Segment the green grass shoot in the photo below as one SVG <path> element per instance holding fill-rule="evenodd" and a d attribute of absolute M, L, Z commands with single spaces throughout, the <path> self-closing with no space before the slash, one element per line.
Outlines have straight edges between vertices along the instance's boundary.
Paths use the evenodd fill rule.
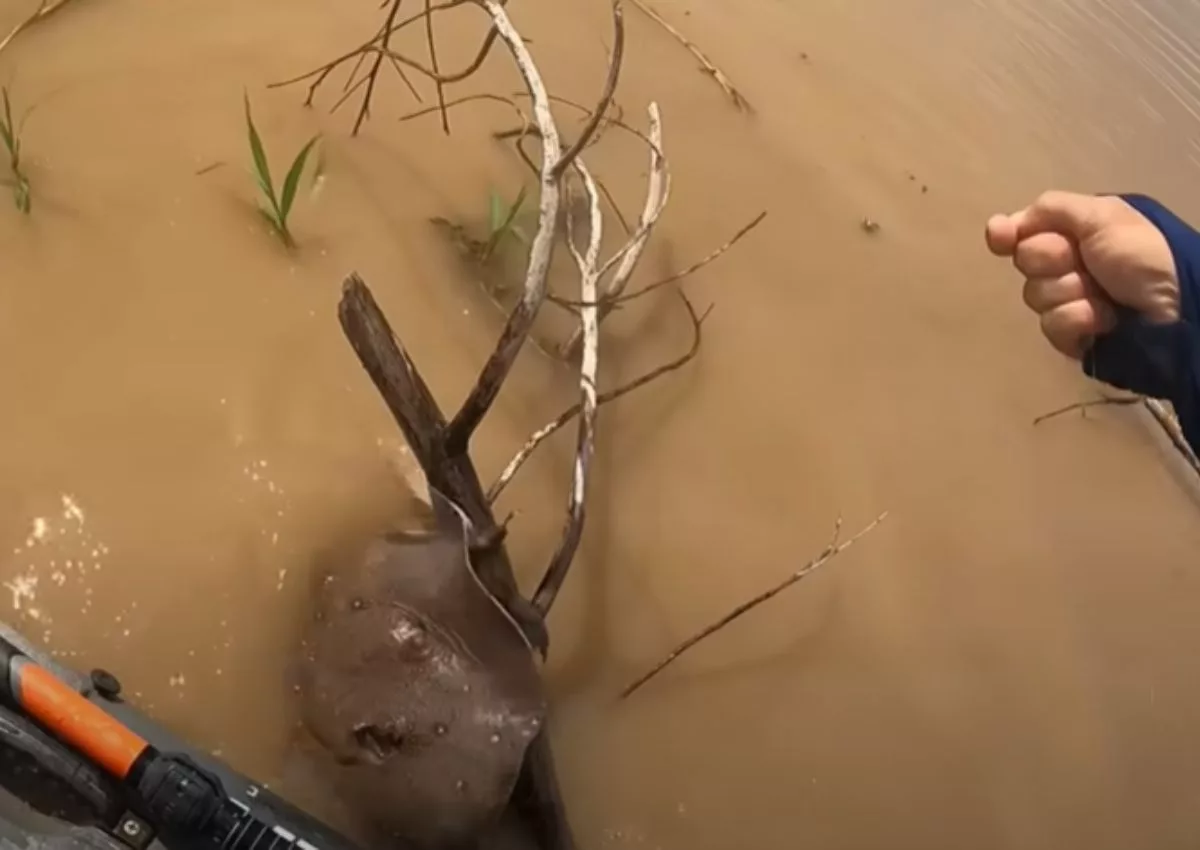
<path fill-rule="evenodd" d="M 268 159 L 260 136 L 253 121 L 250 101 L 247 93 L 244 97 L 249 144 L 251 151 L 254 173 L 261 193 L 260 210 L 278 236 L 288 248 L 295 248 L 295 242 L 289 227 L 289 218 L 306 161 L 320 137 L 316 135 L 306 143 L 296 156 L 286 174 L 281 191 L 277 194 L 271 175 Z"/>
<path fill-rule="evenodd" d="M 502 243 L 509 237 L 516 237 L 523 242 L 528 241 L 515 221 L 523 208 L 527 197 L 527 186 L 522 186 L 512 205 L 506 204 L 502 196 L 493 189 L 489 193 L 489 211 L 488 236 L 481 252 L 481 262 L 487 262 Z"/>
<path fill-rule="evenodd" d="M 1 91 L 3 111 L 0 117 L 0 136 L 8 155 L 8 163 L 12 178 L 11 184 L 15 205 L 20 212 L 28 215 L 31 211 L 32 198 L 29 181 L 22 168 L 21 155 L 21 127 L 13 119 L 10 95 L 6 86 Z"/>

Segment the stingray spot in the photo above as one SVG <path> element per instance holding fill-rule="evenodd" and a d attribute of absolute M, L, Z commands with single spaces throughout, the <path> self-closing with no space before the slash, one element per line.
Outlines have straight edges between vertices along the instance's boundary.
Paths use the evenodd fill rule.
<path fill-rule="evenodd" d="M 350 607 L 354 610 L 361 610 L 365 608 L 366 604 L 364 600 L 360 598 L 355 598 L 351 600 Z"/>
<path fill-rule="evenodd" d="M 465 792 L 467 785 L 466 780 L 459 779 L 456 783 L 455 788 L 460 792 Z"/>
<path fill-rule="evenodd" d="M 434 725 L 434 731 L 437 736 L 443 736 L 447 734 L 448 730 L 447 725 L 439 722 Z"/>
<path fill-rule="evenodd" d="M 500 742 L 501 738 L 498 733 L 494 733 L 490 738 L 491 743 L 496 744 Z"/>

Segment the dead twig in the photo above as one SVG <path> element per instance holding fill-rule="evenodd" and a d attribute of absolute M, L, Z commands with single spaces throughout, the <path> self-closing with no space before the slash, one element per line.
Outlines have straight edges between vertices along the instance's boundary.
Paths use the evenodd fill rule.
<path fill-rule="evenodd" d="M 534 126 L 541 137 L 542 165 L 539 171 L 541 192 L 538 230 L 531 244 L 525 283 L 520 301 L 512 313 L 491 356 L 481 372 L 480 377 L 451 423 L 447 433 L 447 445 L 452 451 L 465 447 L 498 393 L 531 329 L 547 293 L 547 280 L 561 198 L 560 180 L 556 171 L 564 157 L 559 135 L 550 106 L 550 98 L 523 41 L 512 25 L 499 0 L 478 0 L 493 17 L 494 27 L 507 44 L 517 64 L 533 102 Z M 597 111 L 603 114 L 612 96 L 607 87 Z M 615 49 L 607 78 L 612 81 L 617 73 L 611 70 L 611 65 L 619 63 L 621 57 Z M 658 123 L 657 105 L 650 104 L 652 124 Z M 620 2 L 613 2 L 613 13 L 618 19 L 621 12 Z M 615 32 L 621 29 L 621 23 L 614 23 Z M 568 164 L 579 155 L 577 151 L 572 158 L 565 160 Z"/>
<path fill-rule="evenodd" d="M 691 345 L 685 353 L 612 390 L 598 394 L 596 406 L 601 406 L 651 383 L 660 377 L 680 369 L 696 357 L 700 349 L 702 341 L 702 325 L 711 311 L 711 307 L 699 314 L 686 295 L 680 289 L 676 291 L 690 317 L 693 332 Z M 574 419 L 582 411 L 582 405 L 577 403 L 564 411 L 556 418 L 532 434 L 505 467 L 486 493 L 488 502 L 492 505 L 515 476 L 517 471 L 543 442 Z"/>
<path fill-rule="evenodd" d="M 620 694 L 621 699 L 627 698 L 673 662 L 700 642 L 791 586 L 807 577 L 873 530 L 887 518 L 886 511 L 847 541 L 838 543 L 842 519 L 837 520 L 832 538 L 824 550 L 816 557 L 775 586 L 738 606 L 721 618 L 678 645 L 662 660 L 623 689 Z"/>
<path fill-rule="evenodd" d="M 684 46 L 697 60 L 704 71 L 714 79 L 738 109 L 753 113 L 753 108 L 749 102 L 738 90 L 724 73 L 692 42 L 643 0 L 631 0 L 637 7 Z"/>
<path fill-rule="evenodd" d="M 437 100 L 440 112 L 443 130 L 446 135 L 450 135 L 450 128 L 445 103 L 444 84 L 440 79 L 440 70 L 437 53 L 432 10 L 432 0 L 425 0 L 425 20 L 426 36 L 431 66 L 435 76 L 434 78 Z M 486 56 L 491 44 L 485 40 L 487 47 L 480 55 Z"/>
<path fill-rule="evenodd" d="M 634 300 L 663 287 L 679 281 L 693 274 L 720 257 L 762 222 L 767 217 L 767 212 L 763 211 L 750 222 L 742 227 L 735 235 L 702 259 L 681 270 L 629 293 L 611 297 L 604 303 L 608 304 L 610 310 L 618 304 Z M 554 301 L 563 306 L 578 307 L 583 305 L 579 302 L 555 296 Z"/>
<path fill-rule="evenodd" d="M 569 494 L 566 520 L 560 541 L 532 599 L 533 606 L 543 617 L 547 615 L 567 575 L 581 539 L 585 520 L 587 487 L 594 450 L 599 346 L 598 308 L 592 304 L 578 308 L 583 345 L 579 377 L 581 411 L 571 489 Z M 572 163 L 584 186 L 589 208 L 589 237 L 587 250 L 582 256 L 575 245 L 575 222 L 572 207 L 568 204 L 567 223 L 569 248 L 579 270 L 581 300 L 594 302 L 597 294 L 598 268 L 603 233 L 599 191 L 591 173 L 576 150 Z"/>
<path fill-rule="evenodd" d="M 376 54 L 373 64 L 367 75 L 366 89 L 356 118 L 351 133 L 356 136 L 369 114 L 371 100 L 382 64 L 391 38 L 391 26 L 394 22 L 403 0 L 391 0 L 391 5 L 386 17 L 381 38 L 382 51 Z"/>
<path fill-rule="evenodd" d="M 625 36 L 624 20 L 621 0 L 612 0 L 612 14 L 614 30 L 613 46 L 606 81 L 598 104 L 591 114 L 575 142 L 563 153 L 552 172 L 557 177 L 561 177 L 572 162 L 589 143 L 604 119 L 614 96 L 622 65 Z"/>
<path fill-rule="evenodd" d="M 384 60 L 388 61 L 419 103 L 422 99 L 405 72 L 405 67 L 418 71 L 433 82 L 437 92 L 438 108 L 442 113 L 443 128 L 448 134 L 449 126 L 444 104 L 444 86 L 470 77 L 480 68 L 496 42 L 498 34 L 493 26 L 489 29 L 474 59 L 462 70 L 449 74 L 441 73 L 432 22 L 435 13 L 469 3 L 483 7 L 481 0 L 453 0 L 436 4 L 426 0 L 424 11 L 397 22 L 398 11 L 403 0 L 387 0 L 388 12 L 384 22 L 374 36 L 357 47 L 315 69 L 285 80 L 270 84 L 267 88 L 279 88 L 311 79 L 304 105 L 311 105 L 318 90 L 334 70 L 351 60 L 355 63 L 344 87 L 344 91 L 330 111 L 336 111 L 352 93 L 365 85 L 366 89 L 352 131 L 355 136 L 370 114 L 370 105 Z M 431 68 L 390 48 L 391 38 L 397 32 L 421 20 L 425 21 Z M 369 55 L 374 57 L 366 75 L 356 79 L 359 70 Z"/>
<path fill-rule="evenodd" d="M 446 434 L 447 450 L 453 453 L 464 451 L 472 435 L 493 403 L 532 327 L 546 294 L 548 273 L 552 254 L 561 198 L 560 182 L 552 173 L 562 154 L 561 144 L 544 82 L 520 34 L 512 24 L 500 0 L 477 0 L 493 18 L 494 28 L 507 46 L 530 93 L 533 103 L 533 122 L 542 136 L 542 166 L 540 172 L 539 218 L 537 231 L 531 243 L 522 295 L 505 326 L 493 352 L 484 366 L 477 381 L 450 424 Z"/>
<path fill-rule="evenodd" d="M 1035 426 L 1044 422 L 1077 410 L 1085 414 L 1089 408 L 1105 406 L 1128 406 L 1140 404 L 1151 416 L 1167 437 L 1176 450 L 1196 473 L 1200 476 L 1200 460 L 1184 436 L 1177 419 L 1167 404 L 1159 400 L 1139 395 L 1127 396 L 1113 396 L 1103 395 L 1099 398 L 1070 404 L 1041 415 L 1032 420 Z"/>
<path fill-rule="evenodd" d="M 40 21 L 49 17 L 68 4 L 71 0 L 40 0 L 38 7 L 31 15 L 15 26 L 0 42 L 0 53 L 4 50 L 21 32 Z"/>
<path fill-rule="evenodd" d="M 1101 406 L 1126 406 L 1141 403 L 1143 399 L 1141 396 L 1123 396 L 1119 397 L 1103 396 L 1101 398 L 1073 403 L 1051 411 L 1035 418 L 1032 424 L 1036 426 L 1044 422 L 1075 411 L 1084 412 L 1088 409 Z"/>

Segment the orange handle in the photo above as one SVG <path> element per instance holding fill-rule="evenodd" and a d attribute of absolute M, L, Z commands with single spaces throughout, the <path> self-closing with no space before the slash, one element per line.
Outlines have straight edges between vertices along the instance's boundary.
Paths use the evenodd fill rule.
<path fill-rule="evenodd" d="M 47 670 L 24 658 L 17 658 L 10 668 L 15 696 L 21 707 L 62 741 L 74 747 L 117 779 L 125 779 L 134 763 L 148 745 L 145 740 Z"/>

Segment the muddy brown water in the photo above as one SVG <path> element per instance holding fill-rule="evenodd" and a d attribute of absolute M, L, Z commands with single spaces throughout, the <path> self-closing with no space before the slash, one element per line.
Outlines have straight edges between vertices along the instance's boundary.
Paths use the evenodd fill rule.
<path fill-rule="evenodd" d="M 700 360 L 650 393 L 606 409 L 584 552 L 551 620 L 552 731 L 576 829 L 583 848 L 876 847 L 1189 847 L 1200 837 L 1200 666 L 1200 511 L 1186 478 L 1131 409 L 1031 426 L 1032 417 L 1090 392 L 1073 368 L 1047 352 L 1019 301 L 1017 280 L 981 249 L 982 220 L 1048 186 L 1149 191 L 1199 219 L 1200 5 L 1192 0 L 857 0 L 676 0 L 658 7 L 714 56 L 758 109 L 739 116 L 681 48 L 632 9 L 622 101 L 634 121 L 652 96 L 660 101 L 675 179 L 673 200 L 644 274 L 700 257 L 763 208 L 771 215 L 745 245 L 691 282 L 698 301 L 716 303 Z M 136 703 L 257 778 L 281 779 L 293 716 L 281 672 L 298 639 L 310 553 L 339 535 L 406 514 L 401 439 L 339 334 L 334 311 L 341 276 L 355 268 L 369 280 L 445 405 L 456 404 L 491 345 L 499 322 L 426 223 L 427 217 L 482 218 L 489 184 L 515 194 L 521 167 L 483 136 L 507 119 L 489 106 L 457 112 L 448 142 L 433 122 L 395 123 L 412 102 L 390 83 L 363 137 L 348 139 L 349 114 L 301 110 L 302 91 L 262 88 L 344 49 L 373 29 L 376 3 L 89 0 L 24 34 L 0 59 L 18 108 L 35 106 L 24 135 L 36 210 L 28 220 L 0 204 L 0 388 L 0 560 L 7 616 L 72 663 L 117 669 Z M 269 152 L 292 152 L 313 132 L 325 133 L 326 178 L 296 208 L 297 255 L 281 251 L 254 214 L 240 106 L 248 87 Z M 713 639 L 624 705 L 613 694 L 672 644 L 818 551 L 840 513 L 850 530 L 887 508 L 890 520 L 826 571 Z M 512 4 L 556 92 L 590 100 L 604 75 L 605 3 Z M 550 555 L 565 493 L 571 439 L 565 436 L 528 468 L 503 503 L 518 510 L 511 551 L 528 588 Z M 527 433 L 571 398 L 572 378 L 530 353 L 476 443 L 486 478 Z M 606 379 L 614 382 L 687 345 L 687 325 L 666 305 L 628 312 L 610 330 Z M 645 153 L 614 138 L 592 160 L 627 206 L 636 208 Z M 467 58 L 480 23 L 466 13 L 444 24 L 446 63 Z M 497 55 L 476 86 L 516 87 L 509 65 Z M 35 4 L 11 4 L 0 13 L 4 30 Z"/>

